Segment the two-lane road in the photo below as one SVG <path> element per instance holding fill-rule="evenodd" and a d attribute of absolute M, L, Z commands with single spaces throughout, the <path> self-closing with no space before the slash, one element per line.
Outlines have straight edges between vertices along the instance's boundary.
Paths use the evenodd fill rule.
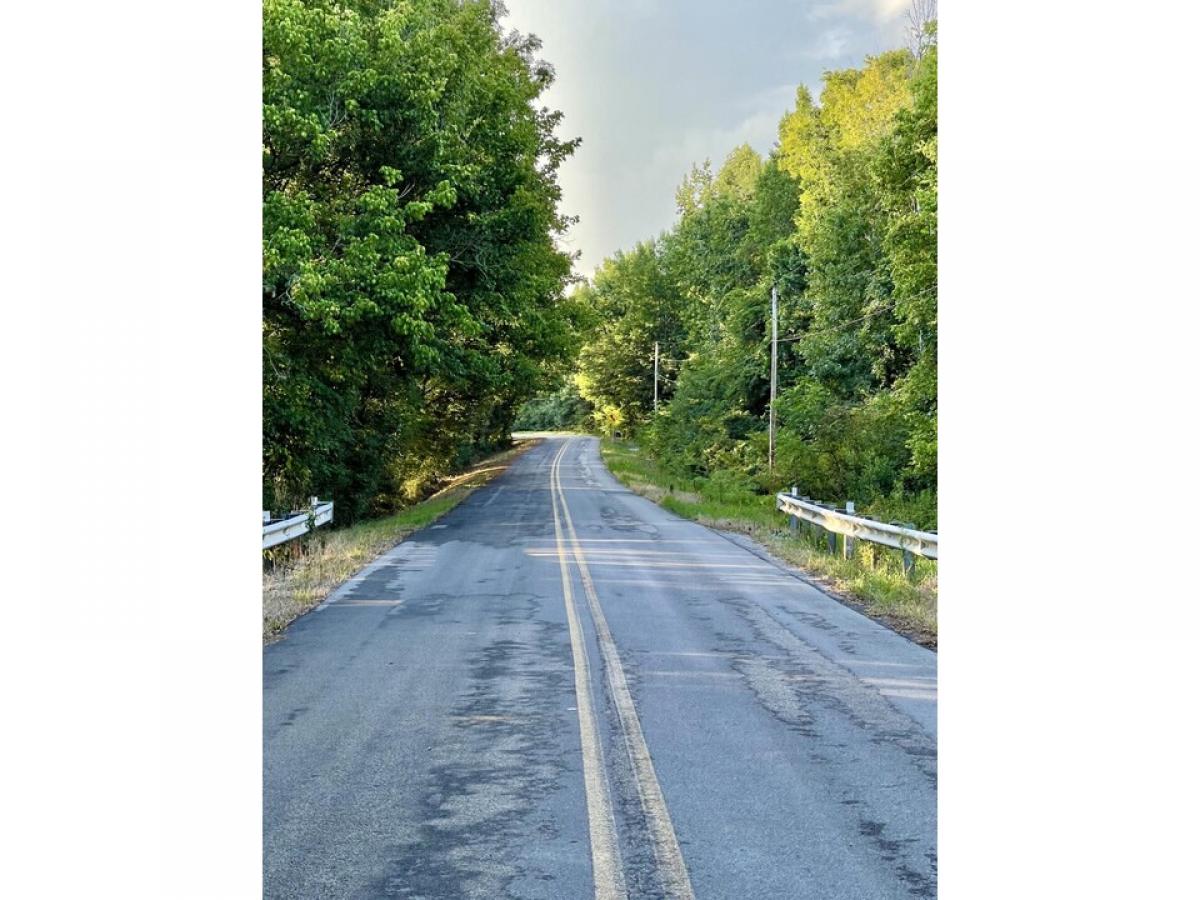
<path fill-rule="evenodd" d="M 730 898 L 932 898 L 936 892 L 936 655 L 843 606 L 735 541 L 672 515 L 621 487 L 603 467 L 594 438 L 547 439 L 431 528 L 409 537 L 264 650 L 264 895 L 271 898 Z"/>

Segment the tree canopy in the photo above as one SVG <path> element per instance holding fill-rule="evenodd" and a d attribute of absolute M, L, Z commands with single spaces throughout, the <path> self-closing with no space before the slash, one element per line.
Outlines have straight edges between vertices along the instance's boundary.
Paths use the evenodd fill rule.
<path fill-rule="evenodd" d="M 287 507 L 312 494 L 336 498 L 341 521 L 384 510 L 434 472 L 504 438 L 520 403 L 554 381 L 575 349 L 575 305 L 563 299 L 572 261 L 555 243 L 569 222 L 558 210 L 557 169 L 578 143 L 554 137 L 560 114 L 537 104 L 554 71 L 536 58 L 537 40 L 500 29 L 496 5 L 482 0 L 265 0 L 263 10 L 263 464 L 265 509 Z"/>
<path fill-rule="evenodd" d="M 596 316 L 578 362 L 577 381 L 584 397 L 595 405 L 597 425 L 642 431 L 645 443 L 663 460 L 687 473 L 737 472 L 769 491 L 795 483 L 812 496 L 850 500 L 930 526 L 936 525 L 937 389 L 937 51 L 934 28 L 929 27 L 919 55 L 900 49 L 867 59 L 861 68 L 827 72 L 818 103 L 803 86 L 780 124 L 778 142 L 765 160 L 747 145 L 734 148 L 715 174 L 709 163 L 693 166 L 676 193 L 679 218 L 667 233 L 607 260 L 578 295 Z M 767 467 L 771 287 L 780 297 L 778 448 L 774 472 Z M 668 358 L 658 390 L 665 401 L 652 415 L 653 378 L 650 356 L 657 340 Z"/>
<path fill-rule="evenodd" d="M 869 57 L 860 68 L 827 72 L 819 100 L 802 86 L 765 158 L 747 144 L 733 148 L 720 166 L 694 165 L 676 191 L 678 219 L 669 231 L 610 257 L 571 295 L 571 258 L 558 244 L 571 221 L 559 210 L 558 168 L 579 143 L 554 134 L 562 115 L 538 102 L 554 75 L 534 39 L 499 27 L 500 6 L 490 0 L 265 0 L 263 10 L 263 507 L 294 507 L 313 494 L 336 499 L 341 521 L 382 512 L 420 491 L 431 477 L 506 439 L 524 402 L 524 427 L 559 427 L 587 416 L 601 431 L 643 431 L 645 445 L 684 472 L 734 472 L 766 491 L 794 483 L 813 496 L 854 499 L 932 526 L 936 520 L 937 398 L 937 45 L 932 22 L 916 48 Z M 780 298 L 778 440 L 775 469 L 767 467 L 771 288 Z M 658 412 L 654 413 L 654 345 L 659 349 Z"/>

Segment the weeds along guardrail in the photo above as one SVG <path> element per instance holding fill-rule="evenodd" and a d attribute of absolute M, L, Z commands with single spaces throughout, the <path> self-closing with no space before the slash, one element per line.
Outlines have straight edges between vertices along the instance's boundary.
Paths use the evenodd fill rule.
<path fill-rule="evenodd" d="M 333 501 L 320 501 L 314 496 L 310 502 L 310 510 L 293 513 L 289 517 L 272 521 L 268 512 L 263 511 L 262 549 L 267 549 L 295 539 L 324 524 L 330 523 L 333 518 Z"/>
<path fill-rule="evenodd" d="M 796 531 L 802 521 L 821 528 L 827 533 L 830 553 L 837 553 L 837 535 L 843 535 L 843 554 L 849 559 L 854 553 L 855 542 L 860 540 L 903 551 L 905 574 L 911 574 L 914 566 L 913 555 L 938 560 L 938 537 L 937 533 L 918 531 L 911 524 L 879 521 L 869 516 L 855 514 L 854 505 L 851 501 L 843 508 L 798 496 L 794 487 L 791 493 L 782 492 L 776 495 L 777 509 L 789 515 L 791 528 Z"/>

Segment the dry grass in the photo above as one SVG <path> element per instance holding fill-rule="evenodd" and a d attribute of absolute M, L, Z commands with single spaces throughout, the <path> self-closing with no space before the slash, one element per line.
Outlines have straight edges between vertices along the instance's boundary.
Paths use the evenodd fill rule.
<path fill-rule="evenodd" d="M 709 489 L 704 479 L 693 479 L 687 491 L 674 489 L 682 480 L 630 445 L 604 440 L 601 453 L 611 472 L 626 486 L 678 515 L 713 528 L 745 534 L 764 546 L 773 556 L 801 570 L 810 581 L 852 606 L 928 647 L 937 648 L 937 563 L 917 558 L 913 578 L 905 577 L 899 552 L 861 541 L 852 559 L 828 553 L 823 534 L 789 532 L 786 517 L 775 509 L 773 498 L 747 492 L 734 494 Z"/>
<path fill-rule="evenodd" d="M 505 470 L 514 458 L 538 442 L 529 439 L 490 457 L 463 473 L 445 479 L 436 494 L 391 516 L 331 531 L 320 531 L 299 541 L 299 548 L 288 546 L 275 566 L 263 574 L 263 639 L 267 641 L 277 636 L 293 620 L 319 605 L 336 587 L 381 554 L 391 549 L 409 535 L 439 518 L 453 508 L 474 490 Z"/>

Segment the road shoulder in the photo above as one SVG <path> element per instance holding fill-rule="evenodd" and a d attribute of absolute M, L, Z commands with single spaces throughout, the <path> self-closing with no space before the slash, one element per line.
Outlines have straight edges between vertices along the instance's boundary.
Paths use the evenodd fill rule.
<path fill-rule="evenodd" d="M 923 576 L 914 584 L 899 572 L 898 560 L 890 560 L 882 548 L 871 547 L 856 559 L 846 560 L 827 553 L 789 532 L 784 515 L 776 511 L 769 497 L 750 496 L 731 500 L 725 496 L 715 499 L 706 495 L 703 478 L 686 485 L 633 446 L 606 441 L 600 443 L 600 456 L 607 470 L 621 485 L 680 518 L 694 522 L 760 556 L 837 601 L 928 649 L 937 650 L 937 590 L 936 563 L 918 562 Z"/>
<path fill-rule="evenodd" d="M 504 472 L 520 456 L 541 442 L 538 438 L 522 439 L 512 447 L 485 458 L 463 472 L 448 478 L 446 485 L 429 497 L 391 516 L 359 523 L 347 528 L 326 532 L 319 531 L 305 538 L 297 556 L 264 567 L 262 587 L 263 644 L 278 640 L 293 621 L 316 608 L 342 584 L 414 533 L 443 517 L 479 488 Z"/>

